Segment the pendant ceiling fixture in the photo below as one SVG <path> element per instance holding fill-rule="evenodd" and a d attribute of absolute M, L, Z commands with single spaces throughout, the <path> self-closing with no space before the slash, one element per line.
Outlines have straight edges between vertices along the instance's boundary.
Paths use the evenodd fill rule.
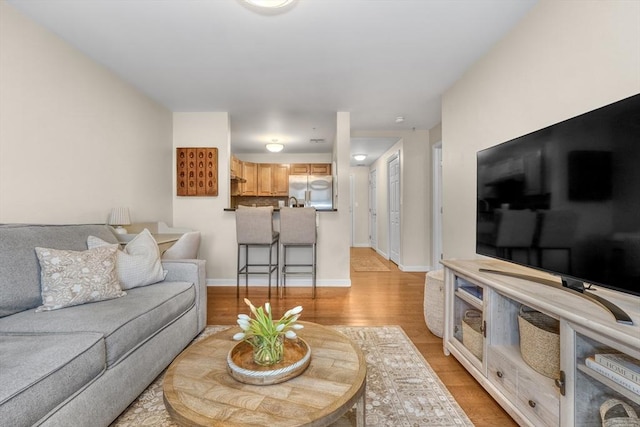
<path fill-rule="evenodd" d="M 266 149 L 271 152 L 279 152 L 283 150 L 284 146 L 284 145 L 277 142 L 279 140 L 275 139 L 274 139 L 272 143 L 266 144 Z"/>
<path fill-rule="evenodd" d="M 244 1 L 256 7 L 269 8 L 278 8 L 283 7 L 293 2 L 293 0 L 246 0 Z"/>

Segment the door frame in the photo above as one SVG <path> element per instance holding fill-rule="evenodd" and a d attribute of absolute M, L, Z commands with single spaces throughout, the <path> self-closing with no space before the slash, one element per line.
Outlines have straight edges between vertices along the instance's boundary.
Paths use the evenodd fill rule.
<path fill-rule="evenodd" d="M 401 161 L 400 150 L 387 157 L 387 202 L 388 224 L 388 259 L 395 263 L 399 266 L 401 262 L 402 253 L 401 249 L 402 245 L 402 237 L 401 233 L 402 227 L 401 215 L 402 195 L 401 166 Z M 391 211 L 392 213 L 391 183 L 391 171 L 390 164 L 397 160 L 398 164 L 398 195 L 397 200 L 398 224 L 397 228 L 398 236 L 397 260 L 393 259 L 392 219 Z"/>
<path fill-rule="evenodd" d="M 432 269 L 442 269 L 440 262 L 442 258 L 442 181 L 442 140 L 432 146 L 432 169 L 433 173 L 432 180 L 432 264 Z"/>
<path fill-rule="evenodd" d="M 353 247 L 355 240 L 355 214 L 354 216 L 355 182 L 354 183 L 355 177 L 351 172 L 349 175 L 350 195 L 350 199 L 349 206 L 351 230 L 350 235 L 350 246 Z"/>
<path fill-rule="evenodd" d="M 369 194 L 369 243 L 370 247 L 377 251 L 378 249 L 377 226 L 377 171 L 375 168 L 369 170 L 368 178 Z"/>

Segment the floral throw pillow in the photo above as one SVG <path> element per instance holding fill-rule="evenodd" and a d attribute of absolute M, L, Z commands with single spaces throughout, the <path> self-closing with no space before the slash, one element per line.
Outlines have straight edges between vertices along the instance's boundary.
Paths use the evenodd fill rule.
<path fill-rule="evenodd" d="M 35 248 L 41 269 L 41 290 L 43 305 L 36 308 L 37 312 L 48 311 L 93 302 L 116 298 L 126 295 L 119 283 L 116 268 L 116 246 L 111 246 L 82 251 L 61 250 L 37 247 Z"/>
<path fill-rule="evenodd" d="M 126 290 L 159 282 L 164 280 L 165 276 L 162 266 L 160 254 L 157 243 L 148 229 L 145 229 L 131 240 L 123 249 L 117 252 L 117 270 L 122 289 Z M 95 236 L 88 236 L 87 245 L 89 249 L 98 247 L 117 246 L 109 243 Z"/>

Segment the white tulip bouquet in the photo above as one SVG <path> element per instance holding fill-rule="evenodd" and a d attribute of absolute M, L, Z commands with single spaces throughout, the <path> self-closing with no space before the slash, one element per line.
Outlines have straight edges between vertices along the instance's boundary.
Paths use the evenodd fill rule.
<path fill-rule="evenodd" d="M 296 330 L 301 330 L 304 326 L 296 323 L 303 309 L 301 305 L 289 310 L 279 319 L 274 321 L 272 314 L 270 303 L 266 302 L 263 307 L 256 308 L 246 297 L 243 301 L 249 306 L 253 319 L 250 315 L 244 314 L 238 314 L 237 323 L 243 331 L 235 334 L 232 339 L 239 341 L 244 340 L 252 346 L 254 351 L 254 361 L 260 365 L 272 365 L 281 361 L 283 357 L 284 347 L 284 342 L 283 338 L 293 339 L 297 338 Z"/>

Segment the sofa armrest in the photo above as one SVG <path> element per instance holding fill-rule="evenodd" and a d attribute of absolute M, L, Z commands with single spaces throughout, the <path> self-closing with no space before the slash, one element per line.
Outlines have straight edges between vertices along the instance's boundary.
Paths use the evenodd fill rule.
<path fill-rule="evenodd" d="M 196 305 L 198 316 L 198 331 L 205 329 L 207 318 L 207 300 L 206 277 L 206 261 L 195 259 L 181 259 L 179 260 L 170 260 L 162 261 L 163 269 L 167 271 L 167 275 L 164 281 L 175 281 L 190 282 L 195 284 L 196 294 Z"/>

